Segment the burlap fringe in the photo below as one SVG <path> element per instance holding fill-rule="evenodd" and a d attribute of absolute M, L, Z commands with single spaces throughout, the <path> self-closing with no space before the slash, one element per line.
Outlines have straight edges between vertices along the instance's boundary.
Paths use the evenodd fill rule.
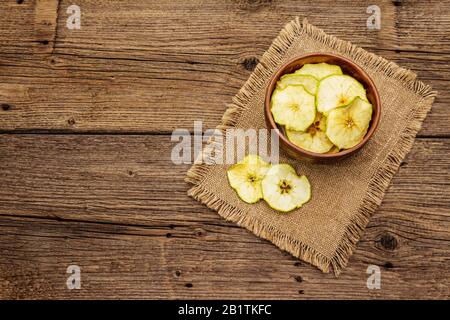
<path fill-rule="evenodd" d="M 337 277 L 347 264 L 348 260 L 368 223 L 370 217 L 380 204 L 391 179 L 398 168 L 402 160 L 411 149 L 416 135 L 431 106 L 437 92 L 432 90 L 430 86 L 416 80 L 416 75 L 412 72 L 352 44 L 330 35 L 308 23 L 305 18 L 302 23 L 298 17 L 285 26 L 263 57 L 247 81 L 234 98 L 222 118 L 222 123 L 216 128 L 222 131 L 235 126 L 241 115 L 246 109 L 249 99 L 263 87 L 265 81 L 269 78 L 292 43 L 297 37 L 308 36 L 328 46 L 332 52 L 346 56 L 360 64 L 398 80 L 420 98 L 417 108 L 412 114 L 397 144 L 373 178 L 369 185 L 362 205 L 358 213 L 353 218 L 339 243 L 338 248 L 332 257 L 327 257 L 308 246 L 278 230 L 249 217 L 239 209 L 225 202 L 210 192 L 203 189 L 200 183 L 206 175 L 211 166 L 206 164 L 194 164 L 187 173 L 186 181 L 195 185 L 188 191 L 189 195 L 216 211 L 224 218 L 248 229 L 257 235 L 272 242 L 282 249 L 305 261 L 314 265 L 324 272 L 329 272 L 331 266 Z M 198 160 L 208 158 L 212 146 L 215 142 L 211 141 Z"/>
<path fill-rule="evenodd" d="M 260 237 L 268 240 L 275 244 L 281 249 L 289 252 L 295 256 L 300 258 L 305 261 L 314 265 L 324 272 L 328 272 L 332 261 L 328 258 L 301 242 L 290 237 L 285 233 L 271 226 L 266 225 L 257 220 L 250 217 L 237 208 L 225 202 L 212 193 L 203 189 L 199 186 L 195 186 L 188 191 L 188 195 L 208 206 L 210 208 L 217 211 L 224 218 L 248 229 Z"/>

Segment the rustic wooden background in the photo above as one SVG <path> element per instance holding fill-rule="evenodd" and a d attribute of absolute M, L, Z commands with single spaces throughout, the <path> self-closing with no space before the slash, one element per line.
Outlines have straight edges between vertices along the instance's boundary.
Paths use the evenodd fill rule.
<path fill-rule="evenodd" d="M 194 0 L 190 1 L 4 0 L 0 7 L 0 297 L 16 299 L 55 298 L 290 298 L 450 298 L 450 91 L 450 1 L 360 1 Z M 194 120 L 203 120 L 207 128 L 215 127 L 232 96 L 237 92 L 283 25 L 297 15 L 337 36 L 352 42 L 416 72 L 420 78 L 440 92 L 410 154 L 403 163 L 348 266 L 339 278 L 321 272 L 223 219 L 186 195 L 188 185 L 183 181 L 188 165 L 176 166 L 169 161 L 171 148 L 170 133 L 175 128 L 192 128 Z M 381 290 L 369 290 L 366 286 L 366 267 L 371 264 L 380 265 L 382 272 Z M 382 30 L 368 30 L 366 7 L 371 4 L 378 4 L 382 11 Z M 66 9 L 72 4 L 80 5 L 82 16 L 82 30 L 68 30 Z M 66 267 L 71 264 L 80 265 L 82 274 L 81 290 L 68 290 Z"/>

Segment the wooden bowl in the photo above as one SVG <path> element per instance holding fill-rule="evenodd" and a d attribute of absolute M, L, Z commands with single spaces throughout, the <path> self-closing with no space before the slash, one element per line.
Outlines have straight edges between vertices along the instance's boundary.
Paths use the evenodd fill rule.
<path fill-rule="evenodd" d="M 299 160 L 330 161 L 341 159 L 346 157 L 358 151 L 364 146 L 374 133 L 379 123 L 381 108 L 380 97 L 373 81 L 362 68 L 348 59 L 341 56 L 332 54 L 313 53 L 299 56 L 282 65 L 272 77 L 266 90 L 265 99 L 265 118 L 268 129 L 274 129 L 279 137 L 280 146 L 291 157 Z M 340 66 L 344 74 L 350 75 L 363 84 L 366 90 L 368 100 L 373 105 L 373 112 L 371 122 L 368 130 L 365 136 L 361 142 L 352 148 L 343 150 L 337 153 L 326 153 L 324 154 L 308 151 L 297 146 L 288 140 L 284 133 L 284 129 L 275 123 L 270 108 L 271 97 L 278 81 L 284 74 L 291 73 L 308 63 L 320 63 L 323 62 Z"/>

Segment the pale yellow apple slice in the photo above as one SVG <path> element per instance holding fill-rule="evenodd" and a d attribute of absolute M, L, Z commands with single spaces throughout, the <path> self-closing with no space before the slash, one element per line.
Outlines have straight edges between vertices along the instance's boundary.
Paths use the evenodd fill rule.
<path fill-rule="evenodd" d="M 308 93 L 302 85 L 289 85 L 282 89 L 275 89 L 271 98 L 271 111 L 275 122 L 281 125 L 285 125 L 287 129 L 303 131 L 313 123 L 316 111 L 315 104 L 315 98 L 313 94 Z"/>
<path fill-rule="evenodd" d="M 328 76 L 333 75 L 341 75 L 343 74 L 342 69 L 338 66 L 325 63 L 317 63 L 313 64 L 307 64 L 303 65 L 300 69 L 295 72 L 295 74 L 302 75 L 308 75 L 312 76 L 318 80 L 320 80 Z"/>
<path fill-rule="evenodd" d="M 273 165 L 267 172 L 261 183 L 262 187 L 263 197 L 270 207 L 281 212 L 288 212 L 300 207 L 311 198 L 311 186 L 306 176 L 298 176 L 296 173 L 294 168 L 287 164 L 279 164 L 277 165 Z"/>
<path fill-rule="evenodd" d="M 270 165 L 257 155 L 248 155 L 241 162 L 231 166 L 227 171 L 227 175 L 230 186 L 234 189 L 242 200 L 248 203 L 254 203 L 258 201 L 262 198 L 262 193 L 261 182 L 266 173 L 269 169 Z"/>
<path fill-rule="evenodd" d="M 319 113 L 316 113 L 316 118 L 313 124 L 303 132 L 302 131 L 286 130 L 286 134 L 289 140 L 296 145 L 305 150 L 317 153 L 326 153 L 333 147 L 333 143 L 329 140 L 326 134 L 326 117 Z"/>
<path fill-rule="evenodd" d="M 349 105 L 331 110 L 327 118 L 327 126 L 326 133 L 331 142 L 340 149 L 346 149 L 351 148 L 361 142 L 368 130 L 372 115 L 373 108 L 370 103 L 358 97 L 357 96 Z"/>
<path fill-rule="evenodd" d="M 319 81 L 315 78 L 312 76 L 307 75 L 291 74 L 285 74 L 287 75 L 283 75 L 277 83 L 277 87 L 280 89 L 284 89 L 285 88 L 289 85 L 303 85 L 304 87 L 310 94 L 315 95 L 316 93 Z"/>
<path fill-rule="evenodd" d="M 333 146 L 327 153 L 330 154 L 334 154 L 339 152 L 340 150 L 339 148 L 334 145 Z"/>
<path fill-rule="evenodd" d="M 347 75 L 333 75 L 327 77 L 320 81 L 317 92 L 317 98 L 316 102 L 318 111 L 324 113 L 326 116 L 332 110 L 341 106 L 347 105 L 357 97 L 359 97 L 364 100 L 367 100 L 365 89 L 362 84 L 352 77 Z"/>

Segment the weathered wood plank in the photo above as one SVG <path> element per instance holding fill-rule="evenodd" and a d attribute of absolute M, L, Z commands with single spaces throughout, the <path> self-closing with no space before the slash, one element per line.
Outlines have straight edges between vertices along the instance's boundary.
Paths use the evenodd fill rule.
<path fill-rule="evenodd" d="M 59 15 L 53 40 L 36 33 L 32 27 L 43 19 L 38 6 L 30 0 L 19 5 L 13 2 L 2 3 L 8 18 L 0 22 L 2 49 L 0 53 L 0 102 L 5 107 L 0 112 L 0 130 L 45 130 L 103 132 L 169 132 L 176 127 L 191 128 L 194 120 L 203 120 L 208 128 L 218 124 L 227 104 L 247 78 L 255 64 L 284 24 L 296 15 L 308 16 L 311 22 L 331 33 L 360 45 L 416 71 L 420 77 L 441 92 L 420 134 L 427 136 L 449 136 L 448 106 L 450 95 L 446 89 L 448 85 L 450 53 L 447 32 L 450 22 L 448 7 L 438 2 L 401 2 L 400 5 L 385 1 L 380 4 L 382 11 L 382 30 L 369 32 L 364 25 L 367 17 L 365 2 L 343 1 L 330 6 L 328 1 L 283 2 L 279 1 L 241 1 L 221 2 L 213 1 L 172 2 L 133 2 L 113 1 L 106 4 L 96 1 L 81 1 L 82 19 L 82 30 L 69 30 L 65 27 L 68 2 L 62 1 L 58 9 Z M 415 18 L 418 14 L 427 28 L 418 28 Z M 21 22 L 18 27 L 10 22 L 13 18 Z M 323 12 L 334 12 L 332 20 Z M 53 21 L 46 32 L 52 32 Z M 440 22 L 435 24 L 427 20 Z"/>
<path fill-rule="evenodd" d="M 90 221 L 106 221 L 120 223 L 143 224 L 154 224 L 158 222 L 187 223 L 191 221 L 203 221 L 210 218 L 210 211 L 187 196 L 186 192 L 189 186 L 184 182 L 185 173 L 190 165 L 175 165 L 170 161 L 171 149 L 175 142 L 170 142 L 170 136 L 111 135 L 2 135 L 0 141 L 0 214 L 28 215 Z M 450 149 L 450 139 L 419 139 L 395 178 L 385 200 L 389 205 L 384 209 L 393 213 L 408 211 L 417 214 L 423 213 L 448 216 L 449 196 L 450 160 L 448 156 Z"/>
<path fill-rule="evenodd" d="M 5 111 L 0 109 L 0 130 L 55 130 L 71 132 L 161 132 L 168 133 L 177 128 L 186 128 L 192 130 L 193 121 L 202 120 L 206 129 L 216 126 L 232 97 L 245 81 L 249 73 L 236 63 L 230 62 L 222 67 L 209 60 L 188 67 L 186 63 L 177 63 L 177 69 L 172 68 L 170 76 L 164 73 L 164 68 L 170 69 L 170 62 L 154 62 L 85 58 L 81 63 L 80 58 L 70 56 L 51 57 L 55 65 L 47 61 L 37 61 L 33 58 L 25 57 L 18 61 L 14 57 L 0 58 L 4 81 L 0 86 L 0 97 L 8 107 Z M 420 134 L 425 135 L 447 136 L 450 132 L 448 119 L 450 98 L 447 90 L 449 73 L 445 71 L 447 62 L 440 61 L 438 56 L 424 58 L 423 54 L 405 53 L 400 62 L 409 68 L 428 66 L 426 73 L 431 78 L 425 79 L 443 94 L 438 96 Z"/>
<path fill-rule="evenodd" d="M 450 160 L 448 139 L 419 139 L 395 178 L 381 206 L 374 216 L 348 267 L 338 279 L 321 273 L 235 225 L 226 222 L 214 213 L 186 196 L 187 185 L 182 181 L 188 166 L 173 166 L 169 160 L 171 144 L 168 136 L 10 135 L 0 135 L 0 298 L 349 298 L 449 298 Z M 162 1 L 77 1 L 82 11 L 82 29 L 70 31 L 65 26 L 66 10 L 71 1 L 38 0 L 1 2 L 0 37 L 0 131 L 134 132 L 167 133 L 177 127 L 191 128 L 194 120 L 205 120 L 205 127 L 213 127 L 218 123 L 227 103 L 247 78 L 255 64 L 284 24 L 295 16 L 308 16 L 310 21 L 330 33 L 353 42 L 413 70 L 440 93 L 422 131 L 421 136 L 449 136 L 448 86 L 450 53 L 450 5 L 440 1 L 378 1 L 382 11 L 382 30 L 369 32 L 365 27 L 367 2 L 341 1 L 330 6 L 329 1 L 198 1 L 184 2 Z M 65 287 L 67 265 L 76 263 L 82 267 L 82 290 L 69 291 Z M 382 266 L 382 290 L 367 290 L 365 270 L 370 263 Z"/>
<path fill-rule="evenodd" d="M 114 298 L 341 298 L 445 298 L 449 296 L 449 239 L 450 218 L 448 209 L 450 196 L 448 151 L 450 147 L 448 139 L 420 139 L 394 179 L 382 205 L 375 214 L 347 269 L 338 279 L 323 274 L 246 231 L 222 219 L 216 214 L 186 196 L 187 185 L 182 181 L 187 166 L 175 166 L 169 160 L 171 144 L 167 136 L 3 135 L 0 141 L 0 246 L 2 254 L 0 265 L 0 296 L 10 298 Z M 73 263 L 81 265 L 84 277 L 82 291 L 65 290 L 66 267 Z M 382 290 L 367 290 L 365 270 L 370 263 L 382 266 Z"/>
<path fill-rule="evenodd" d="M 325 274 L 279 250 L 268 242 L 255 237 L 245 230 L 220 221 L 216 224 L 192 223 L 188 225 L 138 227 L 118 225 L 70 222 L 42 219 L 0 217 L 0 245 L 2 256 L 0 263 L 0 298 L 16 299 L 119 298 L 174 298 L 233 299 L 239 298 L 280 299 L 365 299 L 370 298 L 393 299 L 449 299 L 450 255 L 448 234 L 435 230 L 423 233 L 421 228 L 436 229 L 438 222 L 426 225 L 418 219 L 410 220 L 405 213 L 394 216 L 382 211 L 375 215 L 347 268 L 339 278 Z M 66 285 L 66 268 L 73 263 L 81 267 L 81 290 L 67 290 Z M 366 286 L 366 268 L 373 263 L 381 268 L 381 290 L 369 290 Z"/>
<path fill-rule="evenodd" d="M 77 2 L 82 12 L 82 30 L 70 30 L 65 27 L 68 15 L 65 11 L 73 2 L 64 0 L 60 2 L 57 23 L 58 39 L 54 42 L 33 30 L 42 16 L 52 16 L 47 19 L 50 23 L 55 17 L 42 12 L 36 3 L 47 1 L 53 9 L 57 0 L 41 0 L 39 1 L 25 1 L 19 5 L 13 2 L 1 3 L 6 13 L 0 27 L 6 31 L 0 35 L 0 40 L 5 44 L 4 51 L 15 53 L 25 50 L 29 53 L 35 53 L 35 43 L 47 40 L 51 43 L 39 43 L 62 49 L 116 49 L 111 51 L 129 50 L 158 51 L 181 53 L 180 49 L 185 47 L 187 53 L 192 50 L 205 49 L 206 54 L 216 52 L 223 48 L 230 48 L 230 36 L 236 37 L 235 48 L 253 48 L 241 40 L 252 40 L 251 44 L 264 50 L 283 25 L 295 16 L 307 17 L 313 23 L 322 27 L 327 27 L 339 36 L 348 36 L 350 26 L 353 40 L 368 48 L 379 48 L 384 45 L 396 46 L 396 49 L 433 51 L 443 53 L 440 49 L 444 49 L 448 53 L 449 41 L 447 31 L 450 22 L 448 1 L 378 1 L 377 5 L 381 8 L 382 18 L 381 30 L 377 31 L 366 30 L 366 20 L 369 15 L 366 11 L 368 6 L 367 2 L 346 0 L 331 4 L 324 0 L 311 0 L 299 2 L 294 0 L 282 1 L 257 1 L 245 0 L 219 1 L 215 0 L 174 2 L 170 1 L 154 1 L 125 2 L 118 0 L 103 2 L 91 0 L 82 0 Z M 53 25 L 49 23 L 47 28 L 52 29 Z M 420 42 L 414 42 L 418 39 L 424 40 Z"/>

